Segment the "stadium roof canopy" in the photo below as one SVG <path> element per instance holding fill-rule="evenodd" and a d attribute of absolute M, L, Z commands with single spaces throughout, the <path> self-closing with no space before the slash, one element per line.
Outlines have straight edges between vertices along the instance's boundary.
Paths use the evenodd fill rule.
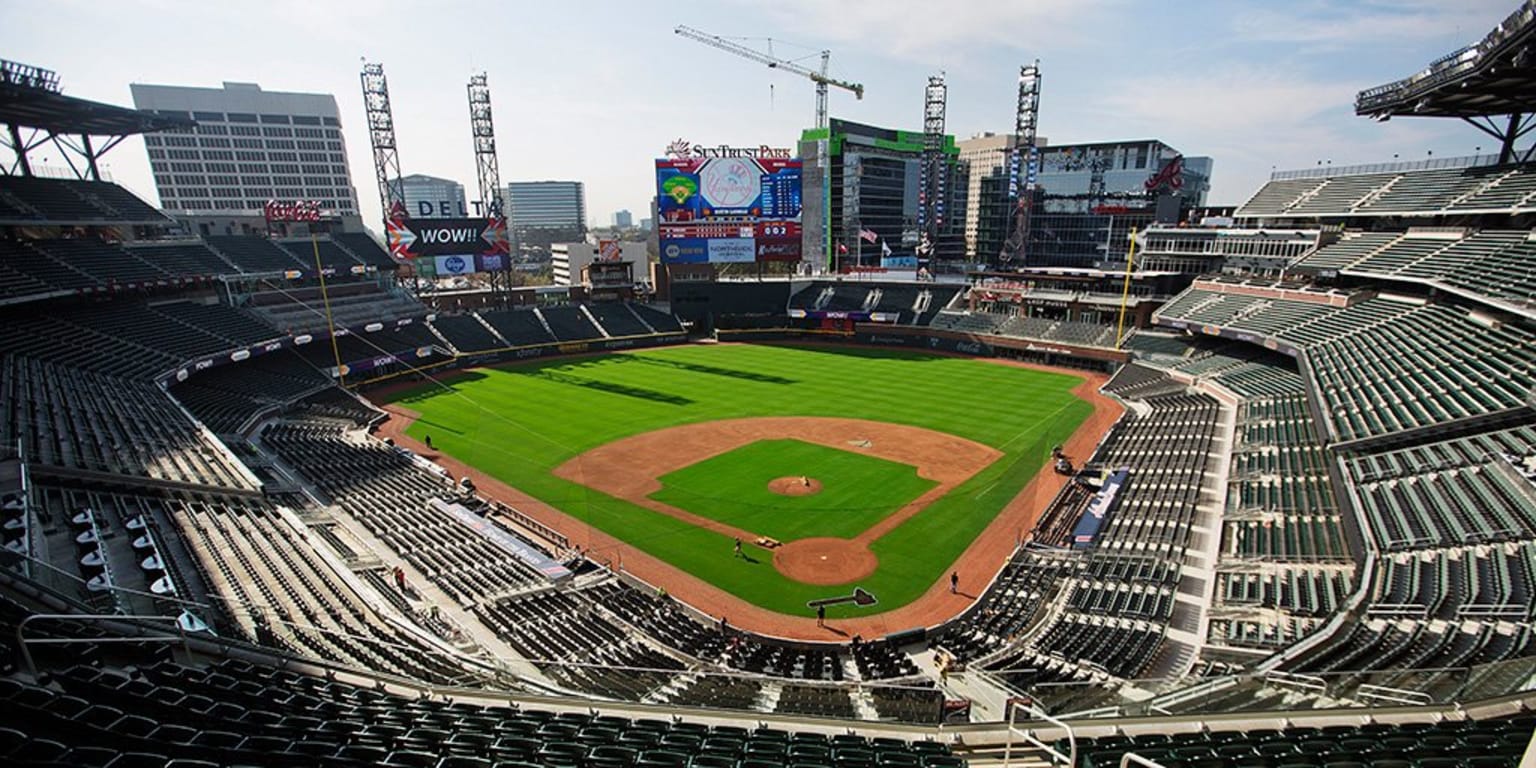
<path fill-rule="evenodd" d="M 177 128 L 191 127 L 196 124 L 184 118 L 167 117 L 65 95 L 59 91 L 57 76 L 52 71 L 11 62 L 3 62 L 0 66 L 0 123 L 20 127 L 35 128 L 58 134 L 82 134 L 104 136 L 125 135 Z"/>
<path fill-rule="evenodd" d="M 26 175 L 31 173 L 26 153 L 49 141 L 64 150 L 84 158 L 89 177 L 98 178 L 96 160 L 127 136 L 141 133 L 194 127 L 196 122 L 183 118 L 170 117 L 64 95 L 60 92 L 57 75 L 49 70 L 0 59 L 0 123 L 12 128 L 9 136 L 0 137 L 0 143 L 15 154 L 15 169 Z M 92 147 L 89 136 L 112 137 L 100 147 Z M 22 139 L 17 129 L 29 129 L 31 136 Z M 71 136 L 80 137 L 79 145 L 61 138 Z M 4 171 L 9 173 L 14 171 L 8 166 Z"/>
<path fill-rule="evenodd" d="M 0 80 L 0 123 L 44 130 L 59 134 L 127 135 L 171 129 L 192 127 L 195 123 L 184 118 L 167 117 L 50 92 L 21 87 Z"/>
<path fill-rule="evenodd" d="M 1356 101 L 1356 114 L 1381 119 L 1399 116 L 1475 117 L 1530 112 L 1536 105 L 1536 4 L 1536 0 L 1525 0 L 1518 9 L 1480 41 L 1439 59 L 1412 76 L 1360 92 Z"/>

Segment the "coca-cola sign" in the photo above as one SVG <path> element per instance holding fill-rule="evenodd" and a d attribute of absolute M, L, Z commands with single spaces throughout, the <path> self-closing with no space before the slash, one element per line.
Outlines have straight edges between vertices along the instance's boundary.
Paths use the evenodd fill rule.
<path fill-rule="evenodd" d="M 262 207 L 266 221 L 308 222 L 320 222 L 322 212 L 319 201 L 288 201 L 268 200 Z"/>

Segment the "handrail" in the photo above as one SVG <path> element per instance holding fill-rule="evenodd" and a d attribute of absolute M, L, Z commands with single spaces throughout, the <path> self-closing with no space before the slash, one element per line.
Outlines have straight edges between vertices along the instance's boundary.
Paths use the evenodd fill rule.
<path fill-rule="evenodd" d="M 1356 696 L 1362 700 L 1373 701 L 1382 701 L 1399 704 L 1420 705 L 1432 703 L 1433 699 L 1430 695 L 1424 692 L 1372 684 L 1361 684 L 1356 691 Z"/>
<path fill-rule="evenodd" d="M 1004 752 L 1004 767 L 1008 768 L 1012 765 L 1011 761 L 1014 735 L 1018 732 L 1023 740 L 1051 754 L 1053 765 L 1059 760 L 1065 761 L 1066 766 L 1075 766 L 1077 758 L 1077 744 L 1074 730 L 1068 723 L 1054 717 L 1037 706 L 1031 699 L 1016 697 L 1007 701 L 1008 710 L 1005 717 L 1007 724 L 1007 739 Z M 1035 737 L 1030 729 L 1021 730 L 1016 727 L 1016 717 L 1019 710 L 1024 710 L 1033 718 L 1045 721 L 1063 730 L 1068 740 L 1069 752 L 1065 756 L 1052 746 Z"/>
<path fill-rule="evenodd" d="M 35 679 L 38 675 L 38 670 L 30 649 L 31 644 L 43 645 L 159 642 L 181 642 L 185 653 L 190 656 L 191 651 L 186 632 L 180 626 L 179 617 L 165 616 L 144 616 L 126 617 L 117 615 L 41 614 L 31 614 L 18 622 L 15 633 L 17 643 L 21 650 L 27 670 Z M 92 622 L 121 622 L 126 621 L 167 622 L 177 629 L 176 636 L 91 637 L 87 638 L 25 638 L 26 626 L 38 620 L 48 620 Z"/>
<path fill-rule="evenodd" d="M 1154 761 L 1131 752 L 1123 754 L 1119 764 L 1120 768 L 1128 768 L 1132 765 L 1144 766 L 1146 768 L 1165 768 L 1161 764 Z"/>

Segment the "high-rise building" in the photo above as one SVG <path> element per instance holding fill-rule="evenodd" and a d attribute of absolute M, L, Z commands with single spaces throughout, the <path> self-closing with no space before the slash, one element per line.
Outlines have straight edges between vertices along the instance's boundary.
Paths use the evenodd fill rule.
<path fill-rule="evenodd" d="M 1154 223 L 1177 224 L 1190 210 L 1204 206 L 1214 162 L 1208 157 L 1185 157 L 1175 148 L 1155 139 L 1050 146 L 1040 151 L 1036 206 L 1032 216 L 1025 263 L 1034 266 L 1114 268 L 1124 263 L 1130 232 Z M 1162 169 L 1177 157 L 1182 159 L 1176 184 L 1158 184 L 1155 190 L 1149 186 Z M 1005 182 L 998 187 L 1006 195 Z M 1002 206 L 1005 217 L 1009 208 Z"/>
<path fill-rule="evenodd" d="M 520 245 L 530 245 L 547 248 L 553 242 L 580 242 L 586 237 L 586 212 L 583 183 L 578 181 L 532 181 L 507 183 L 506 204 L 509 211 L 508 223 L 513 236 Z"/>
<path fill-rule="evenodd" d="M 1015 137 L 1011 134 L 999 134 L 987 132 L 956 142 L 960 161 L 968 168 L 968 183 L 966 189 L 966 215 L 964 227 L 965 254 L 968 260 L 974 260 L 977 255 L 978 226 L 981 209 L 981 193 L 983 180 L 998 174 L 1006 169 L 1010 150 L 1014 144 Z"/>
<path fill-rule="evenodd" d="M 803 131 L 799 152 L 804 159 L 803 184 L 803 258 L 840 268 L 853 265 L 874 266 L 882 264 L 883 244 L 897 257 L 913 257 L 921 240 L 919 228 L 919 198 L 923 143 L 923 133 L 876 127 L 833 118 L 828 129 Z M 948 261 L 964 259 L 966 167 L 960 162 L 953 137 L 945 135 L 942 148 L 946 198 L 941 204 L 944 217 L 938 228 L 931 258 Z M 828 138 L 827 176 L 830 180 L 829 190 L 822 187 L 823 171 L 817 150 L 818 140 Z"/>
<path fill-rule="evenodd" d="M 411 218 L 465 218 L 485 215 L 480 211 L 470 210 L 463 185 L 452 180 L 421 174 L 412 174 L 401 178 L 403 195 L 407 212 Z"/>
<path fill-rule="evenodd" d="M 196 120 L 197 128 L 144 136 L 160 204 L 168 213 L 184 217 L 259 217 L 266 201 L 317 201 L 323 210 L 360 223 L 357 193 L 350 174 L 337 103 L 333 95 L 265 91 L 257 84 L 225 82 L 221 88 L 134 84 L 130 86 L 135 108 Z"/>
<path fill-rule="evenodd" d="M 633 218 L 631 212 L 626 209 L 622 209 L 615 212 L 612 219 L 614 228 L 626 229 L 633 226 Z"/>

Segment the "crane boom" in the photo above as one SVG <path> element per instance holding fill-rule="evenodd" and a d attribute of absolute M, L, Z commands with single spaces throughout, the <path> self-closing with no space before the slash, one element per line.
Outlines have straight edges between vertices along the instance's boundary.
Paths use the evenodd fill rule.
<path fill-rule="evenodd" d="M 825 72 L 830 51 L 821 51 L 822 71 L 818 72 L 793 62 L 779 59 L 771 55 L 752 49 L 716 35 L 712 35 L 684 25 L 678 25 L 674 31 L 681 36 L 765 65 L 769 68 L 783 70 L 806 78 L 817 84 L 818 91 L 817 116 L 817 127 L 826 127 L 826 113 L 825 92 L 828 85 L 854 93 L 857 99 L 863 100 L 864 88 L 862 84 L 845 81 L 830 77 Z"/>

